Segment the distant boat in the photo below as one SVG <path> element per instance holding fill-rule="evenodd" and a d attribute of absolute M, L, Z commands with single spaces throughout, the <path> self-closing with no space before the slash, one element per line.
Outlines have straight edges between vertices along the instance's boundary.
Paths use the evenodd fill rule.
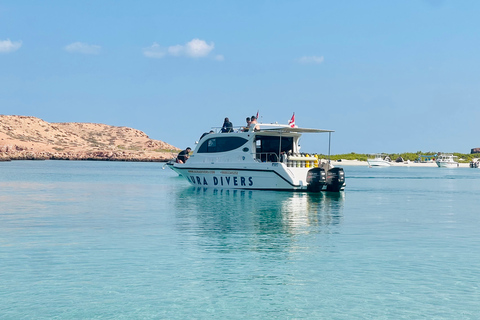
<path fill-rule="evenodd" d="M 451 168 L 455 168 L 459 167 L 459 163 L 456 160 L 457 156 L 455 156 L 452 154 L 448 154 L 444 153 L 446 154 L 440 154 L 437 156 L 436 163 L 438 167 Z"/>
<path fill-rule="evenodd" d="M 391 159 L 387 156 L 384 157 L 382 154 L 375 154 L 371 155 L 371 158 L 367 159 L 367 161 L 370 167 L 375 166 L 383 166 L 383 167 L 392 165 L 391 164 Z"/>
<path fill-rule="evenodd" d="M 473 158 L 469 165 L 471 169 L 472 168 L 480 168 L 480 162 L 478 158 L 474 158 L 474 160 Z"/>

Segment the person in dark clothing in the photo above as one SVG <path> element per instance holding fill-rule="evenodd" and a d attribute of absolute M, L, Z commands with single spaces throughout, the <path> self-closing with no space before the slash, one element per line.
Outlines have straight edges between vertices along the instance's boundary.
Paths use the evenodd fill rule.
<path fill-rule="evenodd" d="M 203 133 L 200 139 L 201 139 L 206 135 L 213 133 L 215 132 L 212 130 L 209 132 L 207 132 Z"/>
<path fill-rule="evenodd" d="M 187 148 L 179 153 L 177 157 L 177 162 L 180 163 L 184 163 L 188 160 L 191 149 L 192 148 L 188 147 Z"/>
<path fill-rule="evenodd" d="M 229 120 L 229 118 L 225 118 L 221 131 L 223 133 L 233 132 L 233 125 Z"/>

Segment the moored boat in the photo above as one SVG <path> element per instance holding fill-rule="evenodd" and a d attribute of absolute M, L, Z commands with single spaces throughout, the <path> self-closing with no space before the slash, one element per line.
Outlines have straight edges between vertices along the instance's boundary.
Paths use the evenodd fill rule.
<path fill-rule="evenodd" d="M 436 163 L 438 167 L 452 168 L 456 168 L 459 167 L 459 163 L 456 160 L 457 156 L 455 156 L 452 154 L 443 153 L 437 155 Z"/>
<path fill-rule="evenodd" d="M 381 166 L 385 167 L 386 166 L 390 166 L 391 159 L 387 156 L 383 156 L 382 154 L 375 154 L 370 157 L 372 158 L 368 158 L 367 161 L 370 167 L 375 166 Z"/>
<path fill-rule="evenodd" d="M 202 137 L 186 163 L 171 162 L 167 164 L 170 168 L 185 178 L 194 186 L 239 189 L 276 190 L 305 191 L 311 192 L 330 191 L 338 192 L 345 188 L 345 175 L 342 168 L 334 167 L 329 160 L 323 160 L 317 155 L 304 154 L 300 153 L 299 138 L 305 133 L 325 133 L 332 134 L 332 130 L 302 128 L 276 124 L 257 124 L 255 128 L 245 132 L 239 129 L 229 133 L 213 132 Z"/>
<path fill-rule="evenodd" d="M 480 168 L 480 162 L 478 158 L 474 158 L 474 160 L 473 158 L 469 164 L 469 167 L 472 168 Z"/>

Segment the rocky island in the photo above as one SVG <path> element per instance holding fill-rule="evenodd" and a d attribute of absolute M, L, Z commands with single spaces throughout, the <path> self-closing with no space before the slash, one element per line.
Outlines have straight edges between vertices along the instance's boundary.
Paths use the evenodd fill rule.
<path fill-rule="evenodd" d="M 117 127 L 103 124 L 87 123 L 49 123 L 36 117 L 11 115 L 0 115 L 0 160 L 6 161 L 11 160 L 98 160 L 121 161 L 167 161 L 175 157 L 179 151 L 179 149 L 162 141 L 151 139 L 142 131 L 126 127 Z"/>

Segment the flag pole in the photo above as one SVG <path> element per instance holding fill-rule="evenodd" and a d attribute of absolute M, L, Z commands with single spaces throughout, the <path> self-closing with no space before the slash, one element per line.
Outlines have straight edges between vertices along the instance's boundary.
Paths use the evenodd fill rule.
<path fill-rule="evenodd" d="M 331 132 L 329 132 L 329 140 L 328 155 L 328 161 L 329 165 L 331 163 L 330 159 L 330 155 L 331 141 Z"/>

